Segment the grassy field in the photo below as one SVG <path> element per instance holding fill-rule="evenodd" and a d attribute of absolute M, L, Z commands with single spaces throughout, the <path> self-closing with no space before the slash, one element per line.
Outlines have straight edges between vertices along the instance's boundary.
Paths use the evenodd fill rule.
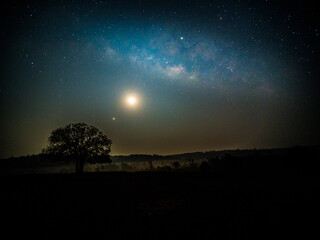
<path fill-rule="evenodd" d="M 68 239 L 84 238 L 93 239 L 109 239 L 113 238 L 132 239 L 232 239 L 288 239 L 294 236 L 299 236 L 307 239 L 318 232 L 319 202 L 319 175 L 305 171 L 267 173 L 252 172 L 244 174 L 238 171 L 212 172 L 197 171 L 191 172 L 147 172 L 130 172 L 85 173 L 81 175 L 71 174 L 37 174 L 1 176 L 1 203 L 2 229 L 9 232 L 9 239 Z"/>

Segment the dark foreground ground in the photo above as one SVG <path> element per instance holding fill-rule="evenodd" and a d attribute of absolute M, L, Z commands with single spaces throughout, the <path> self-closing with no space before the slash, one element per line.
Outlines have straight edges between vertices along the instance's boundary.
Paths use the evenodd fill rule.
<path fill-rule="evenodd" d="M 120 238 L 125 239 L 243 239 L 289 239 L 296 236 L 306 239 L 319 239 L 319 178 L 316 171 L 310 170 L 270 173 L 213 172 L 200 171 L 188 172 L 150 172 L 122 173 L 86 173 L 80 176 L 74 174 L 1 176 L 1 228 L 2 234 L 9 233 L 5 239 L 75 239 L 79 238 L 102 239 Z"/>

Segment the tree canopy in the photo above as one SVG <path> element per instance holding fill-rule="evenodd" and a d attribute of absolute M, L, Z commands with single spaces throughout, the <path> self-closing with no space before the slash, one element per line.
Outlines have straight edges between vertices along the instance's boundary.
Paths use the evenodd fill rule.
<path fill-rule="evenodd" d="M 76 161 L 76 172 L 83 172 L 83 166 L 84 162 L 88 162 L 92 163 L 101 161 L 104 159 L 110 160 L 109 154 L 111 150 L 112 141 L 104 134 L 100 130 L 95 127 L 88 125 L 84 123 L 73 123 L 67 125 L 63 127 L 58 128 L 52 131 L 50 136 L 48 140 L 48 144 L 47 148 L 43 150 L 43 153 L 51 155 L 56 156 L 62 160 L 68 159 L 71 160 L 71 159 Z"/>

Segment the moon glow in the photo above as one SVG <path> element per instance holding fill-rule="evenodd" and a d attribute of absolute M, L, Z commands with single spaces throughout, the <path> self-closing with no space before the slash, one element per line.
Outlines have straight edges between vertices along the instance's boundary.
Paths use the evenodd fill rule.
<path fill-rule="evenodd" d="M 127 103 L 130 105 L 134 105 L 138 102 L 137 101 L 136 97 L 133 96 L 129 96 L 127 99 Z"/>
<path fill-rule="evenodd" d="M 123 99 L 123 103 L 126 108 L 129 109 L 133 110 L 139 108 L 141 104 L 141 97 L 135 92 L 128 92 L 124 94 Z"/>

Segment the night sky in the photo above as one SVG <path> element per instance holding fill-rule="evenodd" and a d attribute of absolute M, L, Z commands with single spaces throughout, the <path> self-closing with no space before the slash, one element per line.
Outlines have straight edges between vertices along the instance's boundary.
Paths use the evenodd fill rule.
<path fill-rule="evenodd" d="M 295 145 L 314 145 L 320 143 L 319 130 L 319 67 L 319 8 L 305 0 L 295 5 L 289 1 L 237 1 L 33 1 L 11 1 L 1 8 L 1 47 L 2 51 L 0 90 L 0 158 L 38 153 L 46 146 L 51 130 L 69 123 L 84 122 L 100 129 L 113 141 L 111 154 L 151 153 L 162 154 L 228 149 L 289 147 Z"/>

